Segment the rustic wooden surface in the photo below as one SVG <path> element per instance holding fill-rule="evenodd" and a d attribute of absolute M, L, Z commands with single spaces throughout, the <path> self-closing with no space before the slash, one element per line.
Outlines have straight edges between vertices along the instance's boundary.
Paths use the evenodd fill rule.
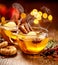
<path fill-rule="evenodd" d="M 58 61 L 54 61 L 53 59 L 44 58 L 39 56 L 40 55 L 27 55 L 21 52 L 23 51 L 20 51 L 20 48 L 17 53 L 17 55 L 11 57 L 7 57 L 3 56 L 0 55 L 0 65 L 58 65 Z M 54 30 L 51 30 L 49 34 L 51 37 L 52 35 L 54 39 L 58 40 L 58 34 L 57 36 L 58 32 L 58 31 Z"/>
<path fill-rule="evenodd" d="M 39 55 L 33 55 L 33 56 L 22 54 L 19 50 L 17 54 L 17 55 L 13 57 L 6 57 L 0 56 L 0 65 L 58 65 L 58 61 L 56 61 L 49 59 L 41 57 L 37 56 Z"/>
<path fill-rule="evenodd" d="M 14 2 L 19 2 L 21 5 L 22 3 L 22 5 L 24 8 L 26 13 L 29 13 L 33 8 L 37 8 L 39 10 L 40 7 L 45 6 L 46 6 L 52 10 L 53 18 L 54 21 L 53 22 L 51 26 L 49 27 L 53 29 L 50 29 L 50 34 L 48 35 L 53 36 L 54 39 L 58 40 L 58 2 L 50 2 L 51 1 L 49 0 L 49 2 L 42 2 L 43 1 L 39 2 L 38 1 L 34 2 L 30 2 L 32 1 L 28 2 L 27 0 L 0 0 L 0 3 L 3 3 L 7 5 L 8 6 L 9 6 Z M 51 59 L 48 59 L 37 56 L 39 55 L 34 55 L 32 56 L 23 54 L 21 51 L 18 51 L 17 55 L 13 57 L 5 57 L 0 55 L 0 65 L 58 65 L 58 61 L 55 61 Z M 46 1 L 47 0 L 45 0 L 45 1 Z M 27 1 L 27 2 L 26 3 L 26 1 Z M 57 31 L 56 32 L 56 30 L 57 30 Z"/>

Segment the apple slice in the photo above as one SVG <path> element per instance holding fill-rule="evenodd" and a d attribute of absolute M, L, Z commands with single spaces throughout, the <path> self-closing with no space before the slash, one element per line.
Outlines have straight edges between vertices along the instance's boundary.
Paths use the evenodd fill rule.
<path fill-rule="evenodd" d="M 13 20 L 13 21 L 17 21 L 19 19 L 20 11 L 19 13 L 18 9 L 14 8 L 10 7 L 12 8 L 9 8 L 8 15 L 9 19 Z M 17 23 L 18 22 L 16 22 L 16 23 Z"/>

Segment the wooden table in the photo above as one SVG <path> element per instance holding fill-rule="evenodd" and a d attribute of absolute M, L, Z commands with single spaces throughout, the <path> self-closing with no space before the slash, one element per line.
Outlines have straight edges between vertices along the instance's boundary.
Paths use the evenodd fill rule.
<path fill-rule="evenodd" d="M 49 27 L 53 29 L 50 29 L 50 34 L 49 34 L 51 37 L 52 33 L 53 33 L 53 39 L 54 37 L 57 41 L 58 40 L 58 3 L 56 2 L 49 2 L 51 1 L 47 2 L 41 2 L 43 1 L 39 2 L 40 1 L 34 2 L 30 2 L 32 1 L 28 2 L 21 0 L 0 0 L 0 3 L 3 3 L 7 5 L 8 6 L 9 6 L 14 2 L 19 2 L 21 5 L 22 3 L 22 5 L 24 8 L 26 13 L 29 13 L 33 8 L 37 8 L 39 10 L 40 7 L 42 6 L 46 6 L 52 10 L 53 18 L 54 16 L 53 20 L 54 20 L 51 26 Z M 24 54 L 19 50 L 16 56 L 12 57 L 5 57 L 0 55 L 0 65 L 58 65 L 58 61 L 52 61 L 54 60 L 44 58 L 37 55 L 32 55 L 32 56 Z M 55 31 L 56 29 L 57 31 Z M 54 34 L 53 32 L 54 31 Z"/>
<path fill-rule="evenodd" d="M 54 61 L 50 59 L 44 58 L 37 55 L 31 55 L 33 56 L 22 54 L 19 50 L 17 54 L 17 55 L 13 57 L 6 57 L 0 56 L 0 65 L 58 65 L 58 61 Z"/>
<path fill-rule="evenodd" d="M 0 65 L 58 65 L 58 61 L 55 61 L 52 59 L 45 58 L 38 55 L 27 55 L 21 52 L 23 51 L 20 51 L 20 48 L 17 53 L 18 54 L 12 57 L 5 57 L 0 55 Z M 57 37 L 58 31 L 54 30 L 51 30 L 49 34 L 51 36 L 53 33 L 53 38 L 57 40 L 58 40 L 58 35 Z"/>

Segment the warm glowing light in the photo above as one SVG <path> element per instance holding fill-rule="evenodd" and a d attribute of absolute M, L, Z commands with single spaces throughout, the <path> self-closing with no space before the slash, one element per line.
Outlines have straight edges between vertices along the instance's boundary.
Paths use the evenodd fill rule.
<path fill-rule="evenodd" d="M 33 15 L 34 14 L 33 11 L 33 9 L 30 14 Z"/>
<path fill-rule="evenodd" d="M 38 19 L 34 19 L 34 24 L 38 24 L 39 23 Z"/>
<path fill-rule="evenodd" d="M 43 18 L 45 18 L 46 19 L 48 15 L 46 14 L 48 13 L 43 13 Z"/>
<path fill-rule="evenodd" d="M 30 14 L 34 16 L 36 19 L 41 20 L 42 17 L 40 16 L 42 16 L 42 12 L 40 10 L 39 13 L 37 9 L 33 9 L 31 13 Z"/>
<path fill-rule="evenodd" d="M 37 9 L 33 9 L 33 13 L 35 14 L 39 11 Z"/>
<path fill-rule="evenodd" d="M 38 12 L 34 12 L 34 17 L 37 18 L 38 16 Z"/>
<path fill-rule="evenodd" d="M 30 14 L 33 15 L 37 15 L 38 10 L 37 9 L 33 9 Z"/>
<path fill-rule="evenodd" d="M 38 12 L 36 18 L 39 20 L 43 19 L 42 18 L 40 14 Z"/>
<path fill-rule="evenodd" d="M 41 11 L 37 12 L 42 16 L 42 12 Z"/>
<path fill-rule="evenodd" d="M 49 21 L 52 21 L 53 17 L 52 15 L 49 15 L 48 18 Z"/>
<path fill-rule="evenodd" d="M 21 16 L 22 20 L 24 18 L 26 18 L 26 14 L 24 13 L 22 13 Z"/>

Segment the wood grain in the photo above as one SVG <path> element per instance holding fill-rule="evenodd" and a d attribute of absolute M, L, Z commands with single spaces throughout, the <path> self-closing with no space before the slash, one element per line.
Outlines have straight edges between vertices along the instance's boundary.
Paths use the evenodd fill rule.
<path fill-rule="evenodd" d="M 0 56 L 0 65 L 58 65 L 58 62 L 56 61 L 54 61 L 50 59 L 46 59 L 37 55 L 28 55 L 24 54 L 19 51 L 18 51 L 17 55 L 13 57 L 6 57 Z"/>

